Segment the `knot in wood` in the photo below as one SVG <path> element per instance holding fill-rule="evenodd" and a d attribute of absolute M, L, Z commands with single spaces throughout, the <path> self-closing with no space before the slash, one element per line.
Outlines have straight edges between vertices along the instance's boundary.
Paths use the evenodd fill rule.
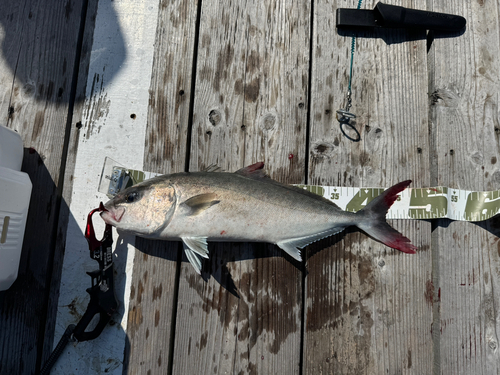
<path fill-rule="evenodd" d="M 264 116 L 262 123 L 262 127 L 266 130 L 272 130 L 274 127 L 276 122 L 276 118 L 275 116 L 271 114 L 268 114 Z"/>
<path fill-rule="evenodd" d="M 335 146 L 331 143 L 323 142 L 319 142 L 315 144 L 314 144 L 312 148 L 313 156 L 317 158 L 330 158 L 333 151 Z"/>
<path fill-rule="evenodd" d="M 217 109 L 216 111 L 215 109 L 210 111 L 208 116 L 209 120 L 210 123 L 214 126 L 218 125 L 220 123 L 221 119 L 221 114 Z"/>

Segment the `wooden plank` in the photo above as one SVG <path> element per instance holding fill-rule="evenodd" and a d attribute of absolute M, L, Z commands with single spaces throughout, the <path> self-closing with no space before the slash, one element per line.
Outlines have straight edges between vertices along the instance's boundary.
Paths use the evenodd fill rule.
<path fill-rule="evenodd" d="M 53 268 L 48 302 L 46 327 L 43 336 L 44 340 L 41 364 L 44 365 L 48 359 L 54 347 L 54 337 L 57 309 L 65 249 L 68 224 L 70 220 L 74 221 L 69 208 L 71 203 L 75 164 L 78 147 L 79 129 L 82 119 L 85 102 L 86 89 L 97 9 L 99 0 L 92 0 L 87 2 L 87 8 L 82 9 L 83 35 L 79 35 L 82 43 L 77 46 L 76 57 L 78 68 L 78 75 L 74 94 L 70 94 L 72 99 L 70 100 L 68 122 L 71 126 L 69 141 L 66 141 L 67 153 L 66 160 L 61 160 L 61 167 L 65 169 L 62 193 L 62 202 L 59 215 L 56 246 L 54 255 Z"/>
<path fill-rule="evenodd" d="M 192 74 L 197 12 L 197 1 L 184 0 L 179 2 L 160 2 L 155 44 L 155 53 L 153 62 L 144 153 L 144 170 L 165 173 L 184 172 L 187 148 Z M 127 333 L 128 344 L 125 357 L 128 362 L 126 369 L 129 374 L 146 373 L 167 373 L 171 367 L 171 358 L 174 329 L 177 287 L 179 242 L 154 241 L 137 238 L 135 247 L 142 252 L 137 254 L 134 261 Z"/>
<path fill-rule="evenodd" d="M 429 153 L 427 129 L 427 83 L 425 34 L 410 35 L 397 31 L 366 34 L 357 39 L 352 82 L 353 103 L 352 112 L 356 114 L 355 126 L 360 135 L 344 126 L 345 137 L 335 117 L 335 110 L 344 107 L 348 87 L 351 37 L 337 34 L 334 19 L 337 7 L 346 7 L 344 2 L 315 1 L 314 6 L 314 22 L 312 59 L 312 75 L 309 183 L 344 186 L 389 186 L 406 179 L 414 180 L 413 186 L 421 187 L 429 185 Z M 393 221 L 393 225 L 421 249 L 416 255 L 403 254 L 389 248 L 356 231 L 350 231 L 310 247 L 308 253 L 305 294 L 304 374 L 399 373 L 431 373 L 433 352 L 431 331 L 432 315 L 432 291 L 430 237 L 430 224 L 425 222 Z M 396 1 L 395 5 L 415 7 L 410 1 Z M 372 9 L 376 2 L 366 1 L 362 8 Z"/>
<path fill-rule="evenodd" d="M 434 151 L 436 155 L 435 174 L 436 183 L 451 187 L 477 191 L 498 189 L 500 172 L 498 168 L 500 127 L 498 118 L 500 61 L 499 41 L 499 7 L 497 2 L 481 2 L 437 4 L 429 2 L 433 10 L 464 15 L 468 21 L 465 33 L 453 39 L 434 39 L 429 55 L 431 106 L 431 129 L 436 140 Z M 500 286 L 500 275 L 498 247 L 498 219 L 477 226 L 471 223 L 457 222 L 441 222 L 436 231 L 437 258 L 436 265 L 439 271 L 439 278 L 436 288 L 439 298 L 439 320 L 435 323 L 436 336 L 439 343 L 438 372 L 443 374 L 500 373 L 499 333 L 500 329 L 500 300 L 496 291 Z"/>
<path fill-rule="evenodd" d="M 2 49 L 0 63 L 0 110 L 2 123 L 17 131 L 22 137 L 26 150 L 22 169 L 29 174 L 33 188 L 18 279 L 11 288 L 0 297 L 0 372 L 7 374 L 34 373 L 40 365 L 42 358 L 46 320 L 52 319 L 52 310 L 48 307 L 52 274 L 61 272 L 53 267 L 54 249 L 60 238 L 57 228 L 61 200 L 62 180 L 61 162 L 64 157 L 65 138 L 67 133 L 68 109 L 71 105 L 71 93 L 74 83 L 74 69 L 82 10 L 86 2 L 79 0 L 63 2 L 59 1 L 13 1 L 7 0 L 0 3 L 0 35 Z"/>
<path fill-rule="evenodd" d="M 286 183 L 299 183 L 304 180 L 304 172 L 307 100 L 310 8 L 307 2 L 277 1 L 268 0 L 234 2 L 207 1 L 202 3 L 190 162 L 189 170 L 201 170 L 214 162 L 227 171 L 234 171 L 246 165 L 261 160 L 267 163 L 267 170 L 272 177 Z M 274 247 L 262 244 L 227 244 L 209 244 L 211 260 L 205 264 L 202 278 L 197 275 L 189 264 L 184 262 L 181 268 L 173 369 L 173 373 L 299 373 L 301 320 L 302 274 L 299 268 Z"/>
<path fill-rule="evenodd" d="M 83 235 L 87 214 L 102 201 L 106 201 L 108 197 L 97 191 L 105 156 L 111 157 L 120 163 L 138 169 L 142 168 L 153 55 L 154 38 L 158 11 L 158 1 L 152 0 L 147 2 L 133 3 L 126 1 L 100 2 L 97 10 L 83 108 L 75 107 L 75 120 L 80 123 L 72 129 L 71 139 L 76 150 L 70 156 L 74 163 L 70 210 L 66 239 L 66 244 L 57 313 L 55 340 L 59 339 L 67 326 L 77 323 L 86 310 L 89 298 L 84 289 L 90 286 L 90 279 L 86 272 L 97 268 L 97 263 L 89 258 L 88 245 Z M 119 311 L 97 339 L 68 346 L 52 371 L 56 373 L 98 373 L 123 374 L 124 352 L 127 337 L 126 333 L 133 261 L 135 253 L 134 236 L 114 232 L 115 293 L 120 304 Z M 104 223 L 95 216 L 94 223 L 98 237 L 103 233 Z"/>

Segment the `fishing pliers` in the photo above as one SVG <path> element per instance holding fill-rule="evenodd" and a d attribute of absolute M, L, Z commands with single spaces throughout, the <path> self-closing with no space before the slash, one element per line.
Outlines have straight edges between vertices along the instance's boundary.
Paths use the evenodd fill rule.
<path fill-rule="evenodd" d="M 94 209 L 88 214 L 85 235 L 89 245 L 90 257 L 99 263 L 99 268 L 93 271 L 87 273 L 92 279 L 92 286 L 86 290 L 90 295 L 90 301 L 84 314 L 76 326 L 72 324 L 68 326 L 56 347 L 45 364 L 40 373 L 42 375 L 49 374 L 51 369 L 65 348 L 69 341 L 85 341 L 92 340 L 98 337 L 110 320 L 113 314 L 117 311 L 119 304 L 114 291 L 114 276 L 112 248 L 113 241 L 112 236 L 112 225 L 106 224 L 102 240 L 97 240 L 95 234 L 92 219 L 93 213 L 106 211 L 101 201 L 99 208 Z M 99 320 L 96 326 L 90 331 L 86 331 L 96 315 L 99 315 Z"/>

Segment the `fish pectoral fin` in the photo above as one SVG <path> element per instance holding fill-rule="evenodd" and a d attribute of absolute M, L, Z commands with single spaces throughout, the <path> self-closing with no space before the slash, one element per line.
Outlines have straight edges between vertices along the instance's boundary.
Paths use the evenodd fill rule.
<path fill-rule="evenodd" d="M 325 231 L 306 236 L 294 238 L 278 242 L 277 245 L 295 259 L 297 260 L 302 261 L 300 249 L 312 243 L 333 235 L 340 232 L 346 228 L 342 227 L 335 227 L 329 229 Z"/>
<path fill-rule="evenodd" d="M 197 273 L 201 275 L 201 270 L 202 266 L 200 258 L 197 256 L 195 252 L 194 252 L 186 246 L 184 246 L 184 251 L 190 263 L 193 267 Z"/>
<path fill-rule="evenodd" d="M 207 193 L 203 194 L 197 195 L 188 199 L 181 204 L 189 209 L 188 215 L 193 216 L 197 215 L 214 205 L 219 203 L 220 201 L 216 199 L 216 193 Z"/>
<path fill-rule="evenodd" d="M 206 237 L 186 237 L 182 239 L 183 243 L 184 251 L 189 261 L 197 273 L 201 275 L 201 271 L 202 265 L 199 256 L 208 259 L 208 249 L 207 244 Z"/>
<path fill-rule="evenodd" d="M 181 238 L 185 246 L 185 248 L 187 247 L 188 248 L 202 257 L 207 259 L 209 258 L 208 253 L 208 249 L 207 238 L 205 237 L 183 237 Z"/>

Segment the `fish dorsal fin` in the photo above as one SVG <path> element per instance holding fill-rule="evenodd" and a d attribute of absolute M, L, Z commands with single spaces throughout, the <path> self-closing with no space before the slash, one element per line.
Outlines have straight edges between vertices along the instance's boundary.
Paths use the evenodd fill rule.
<path fill-rule="evenodd" d="M 216 164 L 211 164 L 203 170 L 201 171 L 206 172 L 223 172 L 223 169 Z"/>
<path fill-rule="evenodd" d="M 340 232 L 346 228 L 344 227 L 335 227 L 325 231 L 311 235 L 300 237 L 290 239 L 278 242 L 277 245 L 295 259 L 299 261 L 302 261 L 300 249 L 312 243 L 333 235 Z"/>
<path fill-rule="evenodd" d="M 262 162 L 258 162 L 256 163 L 240 169 L 234 173 L 241 175 L 245 177 L 255 179 L 259 179 L 257 180 L 268 178 L 267 174 L 263 171 L 264 163 Z"/>
<path fill-rule="evenodd" d="M 199 256 L 208 259 L 208 249 L 207 244 L 206 237 L 184 237 L 180 239 L 182 239 L 184 247 L 184 251 L 189 261 L 197 273 L 201 275 L 201 267 L 202 265 Z"/>
<path fill-rule="evenodd" d="M 189 209 L 188 216 L 194 216 L 199 214 L 205 210 L 216 204 L 220 202 L 220 201 L 216 199 L 216 193 L 207 193 L 203 194 L 197 195 L 188 199 L 181 204 Z"/>

